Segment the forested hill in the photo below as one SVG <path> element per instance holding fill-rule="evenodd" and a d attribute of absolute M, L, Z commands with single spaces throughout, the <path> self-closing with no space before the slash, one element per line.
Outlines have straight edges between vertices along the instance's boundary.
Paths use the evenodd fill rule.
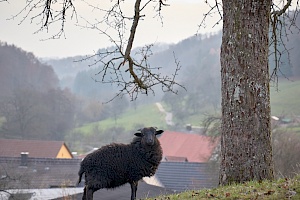
<path fill-rule="evenodd" d="M 175 61 L 179 62 L 181 69 L 178 73 L 177 80 L 181 82 L 187 82 L 191 84 L 191 82 L 202 80 L 201 85 L 207 80 L 207 76 L 210 76 L 210 79 L 220 78 L 220 60 L 221 32 L 213 35 L 200 35 L 187 38 L 176 44 L 162 45 L 163 44 L 154 45 L 153 55 L 149 59 L 151 66 L 156 67 L 160 67 L 161 73 L 173 73 L 176 66 Z M 52 59 L 45 61 L 52 65 L 61 79 L 61 85 L 64 87 L 70 87 L 74 93 L 86 96 L 100 97 L 104 92 L 111 91 L 111 86 L 95 83 L 95 80 L 101 80 L 100 76 L 96 75 L 100 70 L 102 66 L 96 65 L 89 67 L 89 66 L 95 58 L 82 62 L 75 62 L 85 57 L 83 56 L 78 56 L 61 59 Z M 279 76 L 286 77 L 300 77 L 300 34 L 289 35 L 289 38 L 286 42 L 286 48 L 290 50 L 290 64 L 286 53 L 281 56 L 281 66 Z M 274 65 L 273 58 L 270 56 L 270 71 L 272 72 Z M 134 49 L 134 51 L 138 51 L 138 49 Z"/>
<path fill-rule="evenodd" d="M 9 45 L 5 43 L 0 43 L 0 130 L 0 138 L 44 139 L 49 139 L 60 140 L 64 138 L 63 133 L 72 127 L 74 112 L 74 106 L 72 94 L 67 90 L 63 90 L 59 89 L 59 80 L 51 66 L 43 64 L 31 53 L 26 52 L 19 48 L 13 45 Z"/>
<path fill-rule="evenodd" d="M 221 42 L 221 34 L 216 34 L 214 35 L 210 35 L 202 36 L 204 35 L 195 36 L 185 39 L 176 44 L 155 44 L 152 48 L 152 56 L 149 57 L 149 63 L 154 67 L 159 67 L 162 74 L 170 74 L 175 72 L 176 65 L 175 61 L 179 62 L 181 69 L 178 73 L 177 81 L 182 82 L 189 79 L 198 80 L 211 72 L 216 74 L 212 76 L 218 76 L 219 72 L 219 50 Z M 81 62 L 73 62 L 83 59 L 85 56 L 77 56 L 75 57 L 71 57 L 60 59 L 52 59 L 44 60 L 45 63 L 51 64 L 58 75 L 61 79 L 61 86 L 70 88 L 75 93 L 80 95 L 101 98 L 104 92 L 111 92 L 112 88 L 110 84 L 104 85 L 106 84 L 95 83 L 95 80 L 101 80 L 101 76 L 97 75 L 101 68 L 100 64 L 89 66 L 98 57 L 93 57 L 92 59 Z M 133 50 L 132 56 L 135 52 L 139 51 L 139 47 Z M 159 95 L 160 87 L 155 95 Z M 99 49 L 100 51 L 104 49 Z"/>
<path fill-rule="evenodd" d="M 26 52 L 19 48 L 13 45 L 9 45 L 5 43 L 0 42 L 0 91 L 1 91 L 0 95 L 4 96 L 9 94 L 17 89 L 24 88 L 29 88 L 34 89 L 40 91 L 46 91 L 52 88 L 56 88 L 59 84 L 59 80 L 53 70 L 51 66 L 43 64 L 31 53 Z"/>

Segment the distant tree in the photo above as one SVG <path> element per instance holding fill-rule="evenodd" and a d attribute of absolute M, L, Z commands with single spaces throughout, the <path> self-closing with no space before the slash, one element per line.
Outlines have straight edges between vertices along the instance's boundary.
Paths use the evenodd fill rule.
<path fill-rule="evenodd" d="M 64 140 L 64 134 L 72 128 L 74 127 L 75 118 L 75 105 L 76 101 L 74 96 L 67 89 L 63 90 L 59 89 L 53 89 L 48 91 L 44 96 L 43 94 L 43 98 L 40 103 L 42 104 L 41 109 L 45 112 L 41 112 L 40 123 L 44 125 L 48 133 L 47 137 L 52 139 L 59 140 Z"/>
<path fill-rule="evenodd" d="M 292 33 L 296 33 L 294 34 L 290 34 L 286 40 L 286 48 L 291 51 L 288 52 L 288 53 L 290 60 L 290 62 L 286 62 L 286 63 L 291 71 L 292 71 L 291 75 L 294 77 L 300 77 L 300 67 L 299 62 L 300 64 L 300 58 L 299 54 L 300 50 L 300 44 L 299 46 L 300 40 L 300 35 L 299 37 L 300 29 L 300 15 L 296 15 L 295 20 L 289 22 L 295 24 L 295 26 L 290 26 L 290 29 Z M 294 14 L 295 13 L 290 13 L 291 18 Z"/>
<path fill-rule="evenodd" d="M 286 131 L 284 128 L 277 127 L 277 129 L 272 132 L 273 147 L 274 165 L 275 173 L 276 177 L 292 177 L 300 173 L 300 164 L 299 162 L 300 158 L 300 154 L 298 153 L 300 148 L 300 136 L 298 133 L 294 133 L 290 131 L 289 132 L 287 127 Z"/>
<path fill-rule="evenodd" d="M 103 131 L 103 136 L 104 134 L 107 138 L 107 142 L 109 143 L 114 142 L 125 142 L 123 141 L 129 142 L 129 138 L 132 138 L 130 133 L 123 128 L 124 127 L 114 126 L 116 127 L 109 128 Z"/>
<path fill-rule="evenodd" d="M 127 108 L 128 110 L 129 103 L 127 99 L 125 98 L 116 98 L 112 103 L 110 107 L 112 117 L 115 119 L 115 123 L 117 123 L 117 119 Z"/>
<path fill-rule="evenodd" d="M 34 122 L 38 117 L 36 112 L 35 112 L 38 104 L 36 99 L 37 94 L 34 90 L 24 89 L 15 89 L 12 95 L 6 98 L 2 98 L 0 110 L 0 115 L 5 117 L 5 121 L 2 126 L 0 132 L 2 135 L 10 137 L 20 137 L 24 139 L 33 132 L 34 128 Z"/>
<path fill-rule="evenodd" d="M 220 107 L 221 96 L 220 77 L 219 70 L 220 72 L 219 54 L 219 50 L 216 41 L 212 42 L 212 40 L 217 40 L 220 44 L 220 39 L 221 35 L 219 34 L 199 41 L 197 38 L 190 39 L 192 44 L 193 44 L 191 48 L 198 54 L 194 58 L 194 63 L 185 67 L 185 73 L 181 74 L 182 83 L 185 87 L 187 91 L 180 91 L 179 89 L 178 95 L 171 93 L 165 93 L 163 99 L 171 108 L 174 117 L 182 120 L 186 122 L 186 118 L 187 118 L 191 115 L 207 114 L 209 112 L 219 111 Z M 190 61 L 185 61 L 185 56 L 181 61 L 184 63 L 188 63 Z M 197 48 L 193 48 L 196 44 L 199 47 Z M 182 49 L 190 49 L 186 45 L 186 47 Z M 192 52 L 188 52 L 189 56 Z M 183 57 L 179 57 L 180 60 Z M 201 46 L 203 48 L 198 48 Z M 184 54 L 185 52 L 181 52 Z"/>
<path fill-rule="evenodd" d="M 211 107 L 217 110 L 220 104 L 220 95 L 221 91 L 220 84 L 220 77 L 219 70 L 220 72 L 219 57 L 219 49 L 208 48 L 205 53 L 203 51 L 197 59 L 197 66 L 187 66 L 188 75 L 184 79 L 183 83 L 187 89 L 186 95 L 190 103 L 187 104 L 188 107 L 194 105 L 194 110 L 198 108 L 198 112 L 204 108 Z M 208 46 L 204 44 L 206 47 Z M 206 41 L 209 42 L 210 40 Z"/>
<path fill-rule="evenodd" d="M 23 50 L 15 46 L 0 42 L 0 92 L 1 90 L 0 96 L 7 96 L 11 95 L 13 90 L 21 88 L 32 89 L 40 91 L 40 92 L 47 91 L 51 88 L 56 88 L 59 84 L 58 78 L 51 67 L 47 65 L 43 64 L 31 53 L 26 52 Z"/>
<path fill-rule="evenodd" d="M 42 63 L 31 53 L 26 52 L 12 45 L 8 45 L 4 43 L 0 43 L 0 104 L 0 116 L 4 119 L 0 129 L 0 135 L 3 137 L 29 139 L 35 138 L 46 139 L 64 139 L 64 133 L 74 125 L 75 108 L 76 99 L 72 93 L 66 89 L 64 90 L 58 89 L 58 78 L 51 67 Z"/>
<path fill-rule="evenodd" d="M 2 98 L 0 110 L 0 115 L 6 118 L 0 129 L 0 134 L 8 138 L 15 138 L 30 139 L 35 138 L 46 139 L 61 140 L 64 138 L 64 134 L 74 126 L 75 106 L 76 101 L 75 101 L 73 96 L 67 90 L 53 89 L 45 93 L 41 93 L 35 90 L 25 90 L 20 89 L 15 91 L 13 95 L 6 98 Z"/>
<path fill-rule="evenodd" d="M 75 76 L 74 83 L 72 89 L 73 90 L 75 94 L 86 97 L 94 99 L 98 99 L 98 100 L 103 102 L 107 102 L 113 97 L 114 93 L 116 87 L 114 85 L 96 84 L 98 82 L 97 79 L 97 74 L 100 69 L 100 68 L 96 67 L 98 68 L 94 68 L 87 70 L 85 70 L 80 72 Z"/>
<path fill-rule="evenodd" d="M 100 121 L 101 117 L 100 119 L 101 114 L 101 110 L 103 106 L 100 102 L 95 100 L 91 100 L 88 104 L 85 109 L 86 116 L 91 120 L 88 121 L 94 121 L 92 122 Z"/>

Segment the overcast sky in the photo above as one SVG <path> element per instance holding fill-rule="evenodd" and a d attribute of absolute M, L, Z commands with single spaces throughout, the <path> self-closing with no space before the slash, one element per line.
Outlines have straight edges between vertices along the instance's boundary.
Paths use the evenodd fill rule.
<path fill-rule="evenodd" d="M 99 14 L 81 0 L 74 0 L 77 12 L 78 21 L 68 19 L 65 30 L 65 38 L 58 39 L 42 40 L 51 37 L 54 33 L 54 29 L 50 29 L 48 33 L 44 32 L 35 34 L 33 33 L 41 27 L 34 22 L 32 24 L 28 19 L 19 25 L 24 14 L 19 16 L 14 19 L 9 19 L 15 15 L 22 9 L 23 5 L 18 1 L 12 0 L 8 2 L 0 2 L 0 41 L 15 45 L 25 50 L 33 53 L 38 57 L 62 57 L 91 54 L 97 50 L 111 45 L 110 41 L 98 32 L 93 30 L 79 27 L 78 25 L 86 25 L 82 17 L 90 21 L 99 18 Z M 209 9 L 201 0 L 170 0 L 166 2 L 171 5 L 162 9 L 163 19 L 163 23 L 156 17 L 151 4 L 146 14 L 145 20 L 140 21 L 135 40 L 134 46 L 140 46 L 145 44 L 165 42 L 166 43 L 176 43 L 197 33 L 198 26 L 203 18 L 203 14 Z M 209 32 L 217 32 L 222 27 L 211 28 L 216 21 L 218 16 L 214 18 L 209 18 L 206 29 L 200 29 L 200 33 Z M 124 5 L 128 6 L 129 11 L 133 11 L 132 4 L 126 2 Z M 127 2 L 132 2 L 132 0 L 128 0 Z"/>

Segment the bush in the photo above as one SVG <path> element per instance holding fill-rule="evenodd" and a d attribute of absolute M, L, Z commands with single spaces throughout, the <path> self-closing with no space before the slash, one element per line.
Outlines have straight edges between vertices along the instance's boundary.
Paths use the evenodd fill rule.
<path fill-rule="evenodd" d="M 300 173 L 300 152 L 299 154 L 300 146 L 300 134 L 286 131 L 288 130 L 280 129 L 275 129 L 273 132 L 273 154 L 275 169 L 275 176 L 278 177 L 292 177 Z"/>

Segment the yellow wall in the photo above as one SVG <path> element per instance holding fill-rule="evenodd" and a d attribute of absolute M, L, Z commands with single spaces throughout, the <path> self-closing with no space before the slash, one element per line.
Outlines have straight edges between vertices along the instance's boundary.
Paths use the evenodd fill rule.
<path fill-rule="evenodd" d="M 68 150 L 65 145 L 62 145 L 62 146 L 57 155 L 56 158 L 73 158 L 69 151 Z"/>

